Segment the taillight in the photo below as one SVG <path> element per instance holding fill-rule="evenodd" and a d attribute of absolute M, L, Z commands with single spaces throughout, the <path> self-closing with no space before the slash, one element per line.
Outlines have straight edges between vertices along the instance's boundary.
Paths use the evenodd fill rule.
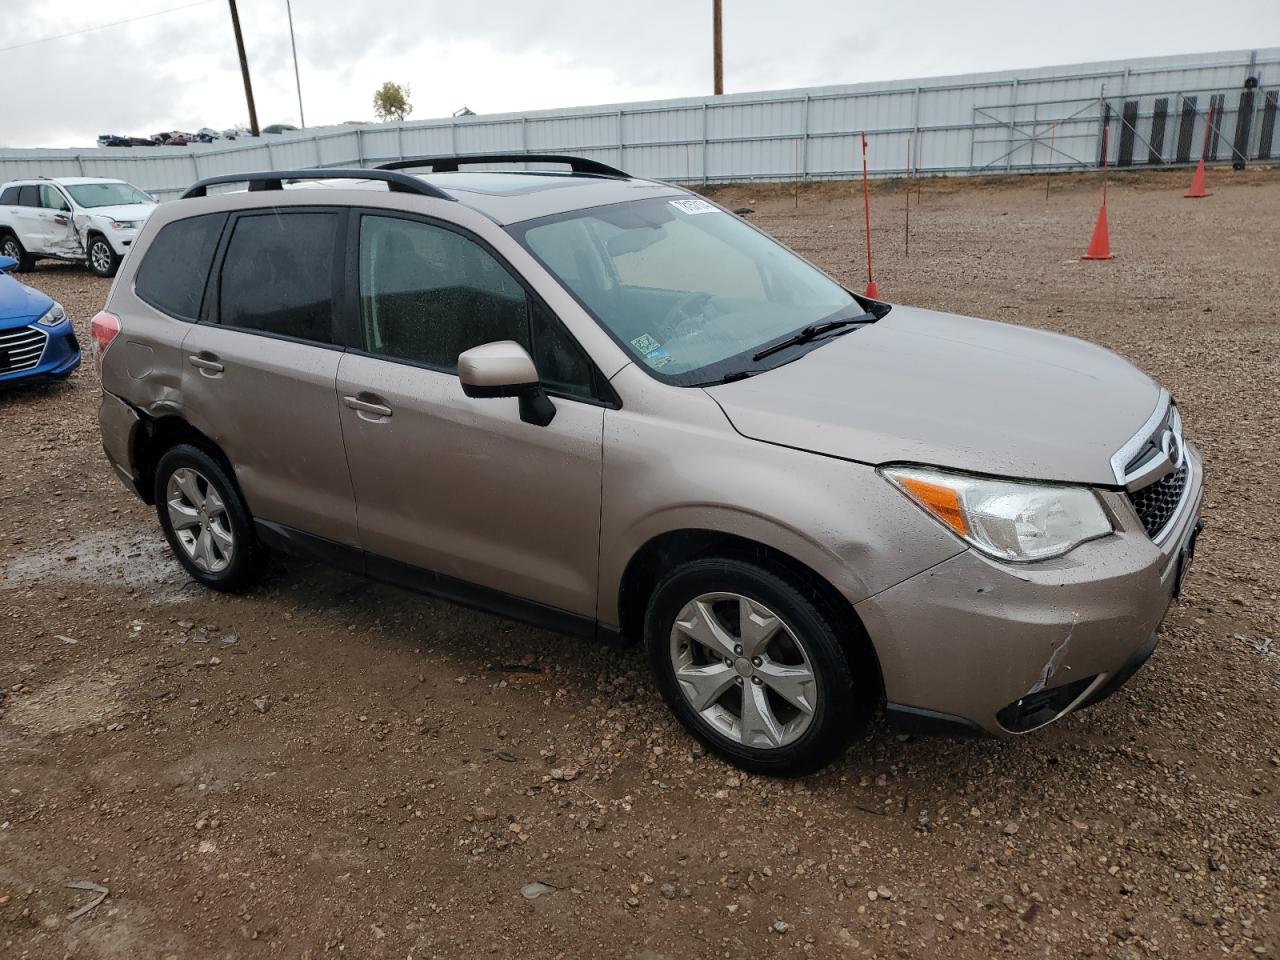
<path fill-rule="evenodd" d="M 121 322 L 116 316 L 104 311 L 95 315 L 91 322 L 91 334 L 93 342 L 93 357 L 95 365 L 100 374 L 102 358 L 112 343 L 119 334 L 121 329 Z"/>

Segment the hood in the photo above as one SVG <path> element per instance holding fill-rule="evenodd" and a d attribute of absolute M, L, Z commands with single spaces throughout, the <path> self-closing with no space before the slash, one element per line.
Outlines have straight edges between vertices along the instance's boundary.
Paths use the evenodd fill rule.
<path fill-rule="evenodd" d="M 88 208 L 83 208 L 76 213 L 80 216 L 88 216 L 125 221 L 143 221 L 147 218 L 157 205 L 152 203 L 130 204 L 112 205 Z"/>
<path fill-rule="evenodd" d="M 1002 323 L 897 306 L 884 319 L 819 346 L 798 360 L 749 379 L 707 388 L 738 432 L 750 438 L 871 464 L 905 461 L 1014 478 L 1115 485 L 1110 458 L 1146 423 L 1160 399 L 1160 387 L 1126 360 L 1101 347 L 1065 336 Z"/>
<path fill-rule="evenodd" d="M 9 321 L 22 321 L 24 325 L 39 318 L 52 306 L 54 301 L 46 295 L 19 282 L 7 274 L 0 274 L 0 326 L 7 326 Z"/>

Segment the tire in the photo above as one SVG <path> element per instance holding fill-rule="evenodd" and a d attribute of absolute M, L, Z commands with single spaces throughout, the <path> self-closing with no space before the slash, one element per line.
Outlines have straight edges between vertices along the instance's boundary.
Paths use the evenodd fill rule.
<path fill-rule="evenodd" d="M 35 262 L 33 257 L 28 254 L 16 235 L 10 232 L 6 232 L 0 236 L 0 256 L 8 256 L 18 261 L 16 272 L 25 273 L 34 270 Z"/>
<path fill-rule="evenodd" d="M 656 587 L 646 610 L 644 628 L 646 648 L 663 698 L 687 729 L 711 750 L 738 767 L 757 773 L 788 776 L 812 772 L 835 758 L 852 738 L 864 731 L 875 706 L 867 694 L 872 684 L 858 682 L 834 619 L 785 578 L 752 564 L 731 559 L 702 559 L 679 566 Z M 763 629 L 742 631 L 743 617 L 748 616 Z M 708 616 L 721 628 L 717 631 L 708 622 Z"/>
<path fill-rule="evenodd" d="M 256 538 L 251 516 L 237 487 L 220 464 L 202 448 L 181 443 L 162 454 L 155 471 L 155 504 L 160 523 L 173 553 L 192 578 L 212 589 L 224 592 L 241 592 L 253 586 L 259 578 L 264 552 Z"/>
<path fill-rule="evenodd" d="M 87 265 L 91 272 L 102 278 L 111 278 L 115 276 L 122 259 L 114 250 L 106 238 L 97 234 L 89 236 L 87 251 Z"/>

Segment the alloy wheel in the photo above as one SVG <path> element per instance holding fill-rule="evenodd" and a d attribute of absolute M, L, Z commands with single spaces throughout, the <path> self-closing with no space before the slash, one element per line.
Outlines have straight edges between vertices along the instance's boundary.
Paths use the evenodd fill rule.
<path fill-rule="evenodd" d="M 700 595 L 687 603 L 677 615 L 671 631 L 670 654 L 678 689 L 704 722 L 720 734 L 746 747 L 772 750 L 795 742 L 809 728 L 818 704 L 819 689 L 811 660 L 799 636 L 779 617 L 758 601 L 736 593 L 719 592 Z"/>
<path fill-rule="evenodd" d="M 207 573 L 219 573 L 229 566 L 234 556 L 235 540 L 225 504 L 218 492 L 204 475 L 191 467 L 180 467 L 171 474 L 166 486 L 166 509 L 176 537 L 195 567 Z"/>
<path fill-rule="evenodd" d="M 4 239 L 3 245 L 0 248 L 2 255 L 16 260 L 20 258 L 20 252 L 16 241 L 11 237 Z"/>
<path fill-rule="evenodd" d="M 105 241 L 98 240 L 91 245 L 90 254 L 93 267 L 97 272 L 104 273 L 110 270 L 112 258 L 112 253 Z"/>

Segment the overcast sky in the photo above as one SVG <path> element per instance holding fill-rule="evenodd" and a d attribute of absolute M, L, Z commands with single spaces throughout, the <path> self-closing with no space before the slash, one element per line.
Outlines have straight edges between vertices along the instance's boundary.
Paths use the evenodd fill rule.
<path fill-rule="evenodd" d="M 411 84 L 415 120 L 446 116 L 465 104 L 478 114 L 711 93 L 710 0 L 659 0 L 612 4 L 579 0 L 452 0 L 292 0 L 307 125 L 372 119 L 372 92 L 387 79 Z M 831 0 L 725 0 L 725 92 L 904 78 L 1280 44 L 1280 0 L 1236 0 L 1223 8 L 1200 0 L 1073 0 L 1069 3 L 1034 0 L 914 0 L 889 4 Z M 226 0 L 115 0 L 0 0 L 0 146 L 91 146 L 99 133 L 145 136 L 164 130 L 227 127 L 248 121 Z M 261 125 L 299 122 L 284 0 L 238 0 Z M 171 12 L 45 42 L 31 42 L 166 9 Z"/>

